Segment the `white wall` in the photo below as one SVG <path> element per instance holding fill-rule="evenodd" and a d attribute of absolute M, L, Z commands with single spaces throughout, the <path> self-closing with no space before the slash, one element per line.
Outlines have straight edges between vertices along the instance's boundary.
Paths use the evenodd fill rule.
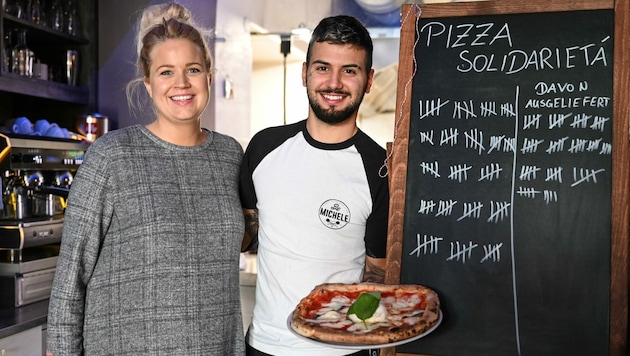
<path fill-rule="evenodd" d="M 284 65 L 274 65 L 272 66 L 261 66 L 253 68 L 252 91 L 252 100 L 251 104 L 252 110 L 251 120 L 252 120 L 251 133 L 253 134 L 267 127 L 284 125 Z M 301 76 L 302 64 L 304 57 L 299 61 L 295 61 L 287 63 L 286 96 L 286 123 L 293 123 L 305 119 L 308 113 L 308 100 L 306 94 L 306 89 L 302 85 Z"/>
<path fill-rule="evenodd" d="M 263 2 L 250 0 L 245 1 L 223 0 L 217 0 L 216 35 L 214 51 L 215 64 L 213 108 L 214 116 L 214 130 L 235 137 L 244 147 L 250 138 L 251 126 L 250 114 L 251 110 L 252 80 L 251 66 L 252 60 L 252 52 L 249 31 L 250 12 L 254 18 L 262 11 Z M 231 88 L 231 98 L 226 98 L 226 81 L 229 81 Z"/>

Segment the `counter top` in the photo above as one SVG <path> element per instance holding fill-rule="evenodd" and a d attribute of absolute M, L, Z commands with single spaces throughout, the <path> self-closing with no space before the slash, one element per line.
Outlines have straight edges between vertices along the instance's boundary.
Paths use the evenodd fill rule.
<path fill-rule="evenodd" d="M 0 339 L 46 323 L 48 310 L 49 300 L 44 300 L 20 307 L 6 307 L 0 308 Z"/>

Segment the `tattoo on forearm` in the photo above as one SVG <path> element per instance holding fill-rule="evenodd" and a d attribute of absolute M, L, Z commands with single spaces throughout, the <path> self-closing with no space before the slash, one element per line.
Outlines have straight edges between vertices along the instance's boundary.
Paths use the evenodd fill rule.
<path fill-rule="evenodd" d="M 368 282 L 383 283 L 385 279 L 385 270 L 377 266 L 369 261 L 369 259 L 366 259 L 366 263 L 365 268 L 363 279 L 364 282 Z"/>
<path fill-rule="evenodd" d="M 250 239 L 246 247 L 249 249 L 257 245 L 258 232 L 259 226 L 259 218 L 257 210 L 252 210 L 251 213 L 244 214 L 245 220 L 245 235 Z"/>

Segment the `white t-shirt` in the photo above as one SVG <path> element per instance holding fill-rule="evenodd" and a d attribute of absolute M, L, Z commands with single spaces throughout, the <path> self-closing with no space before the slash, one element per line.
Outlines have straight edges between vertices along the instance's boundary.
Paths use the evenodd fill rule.
<path fill-rule="evenodd" d="M 253 138 L 246 151 L 241 173 L 241 197 L 244 208 L 257 208 L 259 213 L 257 288 L 253 321 L 249 331 L 249 344 L 260 351 L 275 355 L 345 355 L 356 351 L 324 347 L 295 335 L 287 325 L 289 315 L 300 300 L 308 294 L 316 285 L 327 282 L 353 283 L 361 281 L 366 255 L 378 258 L 385 258 L 389 194 L 386 177 L 380 177 L 379 172 L 385 161 L 385 150 L 360 131 L 348 141 L 337 144 L 323 144 L 312 139 L 306 130 L 305 120 L 296 124 L 264 130 Z"/>

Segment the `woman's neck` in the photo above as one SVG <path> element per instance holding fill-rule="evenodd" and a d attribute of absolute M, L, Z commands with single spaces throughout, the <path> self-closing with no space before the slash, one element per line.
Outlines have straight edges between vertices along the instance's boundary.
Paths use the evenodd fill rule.
<path fill-rule="evenodd" d="M 198 125 L 193 126 L 189 125 L 181 125 L 177 126 L 165 125 L 159 121 L 155 121 L 146 125 L 146 128 L 159 138 L 170 143 L 181 146 L 196 146 L 201 144 L 207 139 L 207 132 Z"/>

